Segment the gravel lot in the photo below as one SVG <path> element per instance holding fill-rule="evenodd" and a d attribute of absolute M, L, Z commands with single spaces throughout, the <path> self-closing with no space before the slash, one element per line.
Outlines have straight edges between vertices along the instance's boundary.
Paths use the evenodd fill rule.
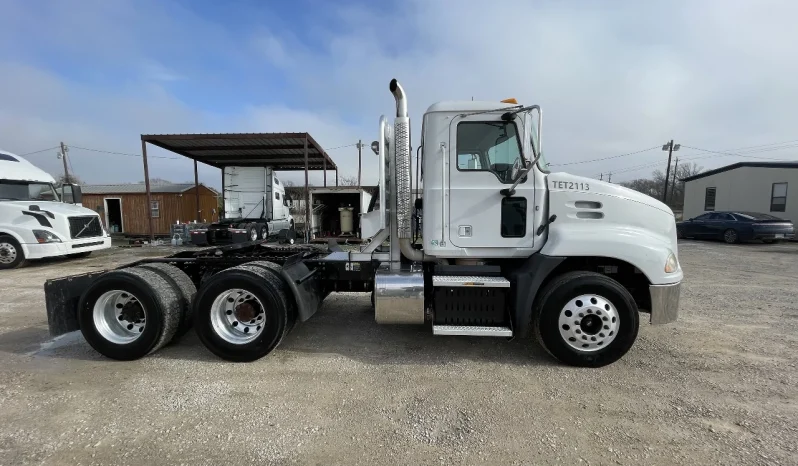
<path fill-rule="evenodd" d="M 191 464 L 556 464 L 798 464 L 798 336 L 798 244 L 729 246 L 718 243 L 686 241 L 679 248 L 686 275 L 679 323 L 660 327 L 642 326 L 637 344 L 621 361 L 601 369 L 578 369 L 557 365 L 532 341 L 432 336 L 427 329 L 376 326 L 365 294 L 332 295 L 314 319 L 296 328 L 273 354 L 252 364 L 223 363 L 205 350 L 193 333 L 153 356 L 134 362 L 114 362 L 97 355 L 76 332 L 52 341 L 48 335 L 42 286 L 45 279 L 114 266 L 148 254 L 168 254 L 168 248 L 114 249 L 83 260 L 52 261 L 0 274 L 0 464 Z"/>

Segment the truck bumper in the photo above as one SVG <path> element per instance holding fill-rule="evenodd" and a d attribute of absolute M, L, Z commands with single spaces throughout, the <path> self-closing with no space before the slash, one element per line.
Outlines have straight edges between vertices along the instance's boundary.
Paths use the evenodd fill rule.
<path fill-rule="evenodd" d="M 655 325 L 671 323 L 676 321 L 678 316 L 680 289 L 681 282 L 665 285 L 650 285 L 651 308 L 650 319 L 650 323 Z"/>
<path fill-rule="evenodd" d="M 38 259 L 50 257 L 64 256 L 65 255 L 111 248 L 111 239 L 109 235 L 105 237 L 97 237 L 59 243 L 46 243 L 42 244 L 36 243 L 26 243 L 21 245 L 26 259 Z"/>

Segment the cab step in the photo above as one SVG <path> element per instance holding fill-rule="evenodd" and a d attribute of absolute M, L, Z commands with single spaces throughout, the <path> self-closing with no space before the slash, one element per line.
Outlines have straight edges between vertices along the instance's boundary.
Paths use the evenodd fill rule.
<path fill-rule="evenodd" d="M 512 337 L 513 333 L 511 328 L 502 326 L 471 326 L 449 325 L 433 325 L 433 335 L 454 335 L 475 336 L 498 337 Z"/>
<path fill-rule="evenodd" d="M 443 275 L 434 275 L 432 279 L 434 287 L 470 287 L 493 288 L 510 288 L 510 282 L 504 277 L 489 276 Z"/>

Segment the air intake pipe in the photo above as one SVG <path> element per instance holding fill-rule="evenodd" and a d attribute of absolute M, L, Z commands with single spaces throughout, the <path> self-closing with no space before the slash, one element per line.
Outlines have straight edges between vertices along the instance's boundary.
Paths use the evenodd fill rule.
<path fill-rule="evenodd" d="M 395 163 L 395 182 L 397 236 L 398 234 L 400 250 L 405 257 L 412 261 L 435 261 L 432 257 L 427 256 L 420 250 L 414 249 L 412 245 L 411 172 L 410 122 L 409 121 L 406 94 L 397 80 L 392 79 L 389 88 L 396 101 L 396 118 L 394 124 Z"/>

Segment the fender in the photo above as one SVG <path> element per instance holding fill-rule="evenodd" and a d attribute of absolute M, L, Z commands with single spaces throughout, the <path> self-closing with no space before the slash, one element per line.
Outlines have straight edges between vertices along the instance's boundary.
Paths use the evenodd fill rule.
<path fill-rule="evenodd" d="M 0 235 L 7 235 L 13 237 L 20 245 L 24 245 L 26 242 L 19 234 L 8 228 L 6 228 L 0 227 Z"/>
<path fill-rule="evenodd" d="M 682 281 L 683 273 L 680 266 L 675 273 L 665 273 L 664 268 L 669 255 L 676 252 L 664 238 L 655 234 L 651 231 L 632 226 L 617 224 L 595 224 L 587 222 L 569 223 L 558 228 L 556 222 L 551 225 L 547 241 L 540 253 L 550 256 L 575 257 L 597 256 L 618 259 L 634 265 L 648 278 L 650 284 L 657 285 L 673 284 Z"/>

